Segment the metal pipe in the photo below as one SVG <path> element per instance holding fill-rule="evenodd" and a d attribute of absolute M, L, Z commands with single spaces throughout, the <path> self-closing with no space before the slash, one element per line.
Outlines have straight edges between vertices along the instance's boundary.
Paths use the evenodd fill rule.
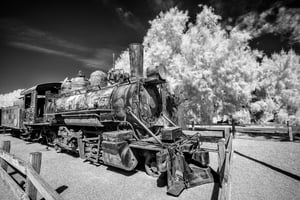
<path fill-rule="evenodd" d="M 167 117 L 167 115 L 166 117 L 164 113 L 160 114 L 173 126 L 178 126 L 173 122 Z"/>
<path fill-rule="evenodd" d="M 133 127 L 129 122 L 125 121 L 130 127 L 132 129 L 133 133 L 133 135 L 138 142 L 140 140 L 137 136 Z"/>
<path fill-rule="evenodd" d="M 110 109 L 89 109 L 91 110 L 87 110 L 71 111 L 63 112 L 51 113 L 47 113 L 43 115 L 50 115 L 65 114 L 75 114 L 80 113 L 95 112 L 111 112 L 114 110 Z"/>
<path fill-rule="evenodd" d="M 85 117 L 92 116 L 96 117 L 100 119 L 102 117 L 100 115 L 96 114 L 62 114 L 62 117 Z"/>
<path fill-rule="evenodd" d="M 141 123 L 141 120 L 130 110 L 128 110 L 128 112 L 141 126 L 146 130 L 148 134 L 154 138 L 157 142 L 163 146 L 164 146 L 162 142 L 158 137 L 153 134 L 155 133 L 151 133 L 153 132 L 149 129 L 148 128 L 145 124 L 144 125 L 142 121 Z"/>

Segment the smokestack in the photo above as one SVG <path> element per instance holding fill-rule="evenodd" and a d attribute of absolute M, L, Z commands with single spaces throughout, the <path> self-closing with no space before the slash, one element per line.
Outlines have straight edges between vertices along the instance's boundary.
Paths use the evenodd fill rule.
<path fill-rule="evenodd" d="M 130 73 L 131 77 L 143 78 L 143 45 L 138 43 L 134 43 L 129 45 L 129 49 L 130 65 Z"/>

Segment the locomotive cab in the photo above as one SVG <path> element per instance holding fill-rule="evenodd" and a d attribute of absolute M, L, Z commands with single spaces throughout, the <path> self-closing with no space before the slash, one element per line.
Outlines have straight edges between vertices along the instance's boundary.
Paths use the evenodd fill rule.
<path fill-rule="evenodd" d="M 43 123 L 47 123 L 47 115 L 49 111 L 47 108 L 47 106 L 50 100 L 51 96 L 58 94 L 59 91 L 61 87 L 61 83 L 46 83 L 44 84 L 40 84 L 26 90 L 21 93 L 24 97 L 24 125 L 30 125 Z"/>

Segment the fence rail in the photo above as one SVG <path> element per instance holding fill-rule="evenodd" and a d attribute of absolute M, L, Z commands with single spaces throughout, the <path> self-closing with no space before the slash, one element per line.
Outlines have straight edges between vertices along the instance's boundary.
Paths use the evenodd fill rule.
<path fill-rule="evenodd" d="M 193 131 L 199 131 L 202 137 L 202 140 L 207 140 L 204 138 L 213 138 L 215 139 L 210 141 L 214 143 L 216 142 L 218 147 L 216 151 L 218 155 L 218 167 L 217 172 L 219 176 L 219 183 L 218 194 L 215 196 L 220 200 L 231 200 L 231 168 L 233 160 L 233 141 L 235 130 L 235 128 L 231 126 L 227 126 L 221 125 L 223 126 L 213 125 L 206 125 L 199 127 L 194 127 Z"/>
<path fill-rule="evenodd" d="M 30 153 L 30 159 L 29 163 L 28 163 L 21 159 L 9 153 L 10 151 L 10 141 L 2 141 L 0 148 L 0 160 L 1 164 L 0 171 L 0 175 L 3 181 L 6 182 L 9 187 L 15 195 L 17 199 L 24 200 L 36 200 L 38 191 L 46 200 L 64 200 L 39 174 L 41 166 L 41 158 L 42 154 L 40 152 L 36 152 Z M 21 188 L 7 172 L 8 165 L 18 172 L 24 177 L 26 177 L 26 187 L 25 191 Z"/>
<path fill-rule="evenodd" d="M 233 148 L 232 143 L 235 136 L 235 132 L 256 133 L 274 133 L 281 134 L 288 137 L 290 141 L 294 141 L 294 136 L 296 133 L 300 133 L 300 126 L 282 126 L 274 125 L 256 126 L 250 125 L 252 126 L 246 126 L 224 125 L 214 125 L 208 124 L 204 125 L 198 124 L 191 124 L 188 126 L 189 130 L 198 131 L 205 136 L 213 136 L 213 137 L 217 135 L 218 138 L 223 137 L 220 139 L 218 139 L 218 172 L 220 180 L 220 187 L 218 195 L 218 200 L 231 200 L 231 173 L 233 161 Z"/>
<path fill-rule="evenodd" d="M 220 188 L 219 193 L 218 200 L 230 200 L 231 198 L 231 173 L 230 173 L 233 160 L 233 148 L 232 144 L 233 140 L 233 131 L 229 132 L 229 131 L 225 129 L 225 137 L 219 140 L 218 143 L 218 172 L 220 179 Z"/>
<path fill-rule="evenodd" d="M 228 127 L 232 131 L 234 136 L 235 136 L 235 132 L 259 134 L 265 133 L 264 134 L 270 133 L 271 134 L 280 134 L 284 135 L 288 137 L 290 141 L 293 141 L 296 134 L 296 133 L 300 134 L 300 126 L 285 126 L 276 124 L 260 125 L 255 125 L 235 126 L 234 124 L 230 125 L 225 125 L 213 124 L 209 125 L 197 124 L 191 124 L 187 127 L 191 130 L 199 131 L 208 130 L 213 131 L 222 130 L 226 127 Z"/>

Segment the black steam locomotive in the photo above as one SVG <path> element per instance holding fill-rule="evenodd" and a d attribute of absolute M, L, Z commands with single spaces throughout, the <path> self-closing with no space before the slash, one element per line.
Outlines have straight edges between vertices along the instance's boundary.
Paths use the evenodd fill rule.
<path fill-rule="evenodd" d="M 33 141 L 43 141 L 49 145 L 53 145 L 58 152 L 66 150 L 78 153 L 82 159 L 131 171 L 137 167 L 139 163 L 144 165 L 146 173 L 153 176 L 167 175 L 167 192 L 172 195 L 177 196 L 186 188 L 214 181 L 208 164 L 209 160 L 207 152 L 201 148 L 201 137 L 197 134 L 189 136 L 184 134 L 181 129 L 167 117 L 165 87 L 164 71 L 158 67 L 148 68 L 144 77 L 143 68 L 143 46 L 133 43 L 130 47 L 130 75 L 118 69 L 112 69 L 108 73 L 98 72 L 88 82 L 82 73 L 72 80 L 61 83 L 50 83 L 37 85 L 22 92 L 22 101 L 13 106 L 2 109 L 2 126 L 12 129 L 13 133 L 20 132 L 22 138 Z"/>

